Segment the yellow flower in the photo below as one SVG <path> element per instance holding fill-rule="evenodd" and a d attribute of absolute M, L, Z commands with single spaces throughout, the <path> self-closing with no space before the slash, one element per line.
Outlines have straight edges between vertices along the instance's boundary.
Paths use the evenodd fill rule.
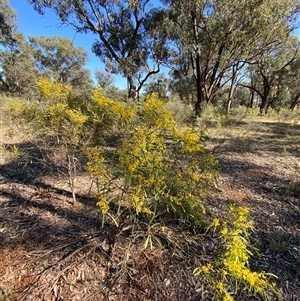
<path fill-rule="evenodd" d="M 200 178 L 199 174 L 195 172 L 194 171 L 191 175 L 192 180 L 196 182 L 199 182 Z"/>
<path fill-rule="evenodd" d="M 228 229 L 229 228 L 225 227 L 220 231 L 222 232 L 220 232 L 223 237 L 227 237 L 226 236 L 228 233 Z"/>
<path fill-rule="evenodd" d="M 202 204 L 203 203 L 199 204 L 200 209 L 203 214 L 207 213 L 206 212 L 206 209 L 204 205 Z"/>
<path fill-rule="evenodd" d="M 87 157 L 87 169 L 89 173 L 96 177 L 103 182 L 104 182 L 109 179 L 110 179 L 111 176 L 105 165 L 105 160 L 102 154 L 100 149 L 97 147 L 88 147 L 84 149 L 84 151 Z"/>
<path fill-rule="evenodd" d="M 189 128 L 185 129 L 176 129 L 178 128 L 174 129 L 174 138 L 177 143 L 179 143 L 181 152 L 184 153 L 196 153 L 203 150 L 202 146 L 200 143 L 200 138 L 198 134 L 193 130 Z"/>
<path fill-rule="evenodd" d="M 224 284 L 222 282 L 218 282 L 216 286 L 217 289 L 221 292 L 222 292 L 226 289 L 224 289 Z"/>
<path fill-rule="evenodd" d="M 105 195 L 104 197 L 99 200 L 96 205 L 99 207 L 103 215 L 107 213 L 109 209 L 109 204 L 107 199 Z"/>
<path fill-rule="evenodd" d="M 241 216 L 247 215 L 249 212 L 249 208 L 245 207 L 240 207 L 236 208 L 238 215 Z"/>
<path fill-rule="evenodd" d="M 212 222 L 212 226 L 214 227 L 218 227 L 220 224 L 220 222 L 218 218 L 214 218 Z"/>
<path fill-rule="evenodd" d="M 224 276 L 228 275 L 228 272 L 226 270 L 222 269 L 222 273 Z"/>
<path fill-rule="evenodd" d="M 71 90 L 71 86 L 69 85 L 65 85 L 61 83 L 57 82 L 53 82 L 53 81 L 47 78 L 42 78 L 37 81 L 37 85 L 39 93 L 40 93 L 41 97 L 47 101 L 61 101 L 66 99 L 69 94 Z"/>
<path fill-rule="evenodd" d="M 161 231 L 164 232 L 168 229 L 167 228 L 166 226 L 161 226 Z"/>
<path fill-rule="evenodd" d="M 202 266 L 195 269 L 194 271 L 194 275 L 196 276 L 203 272 L 204 273 L 206 274 L 213 270 L 213 268 L 212 264 L 208 263 L 208 264 Z"/>
<path fill-rule="evenodd" d="M 143 105 L 142 112 L 144 118 L 143 118 L 145 123 L 148 123 L 149 127 L 156 127 L 162 130 L 171 130 L 175 127 L 176 123 L 172 116 L 172 113 L 165 108 L 164 106 L 164 102 L 158 99 L 156 94 L 152 93 L 151 95 L 147 96 L 147 97 Z"/>
<path fill-rule="evenodd" d="M 76 125 L 80 125 L 84 123 L 88 118 L 88 116 L 84 115 L 80 112 L 76 110 L 68 109 L 67 112 L 67 114 L 71 122 Z"/>
<path fill-rule="evenodd" d="M 134 106 L 126 105 L 119 102 L 115 100 L 105 96 L 101 90 L 97 89 L 95 89 L 93 94 L 92 96 L 92 100 L 99 105 L 100 111 L 102 111 L 101 115 L 105 116 L 105 115 L 109 114 L 114 116 L 126 124 L 130 124 L 135 116 L 136 116 L 136 110 Z"/>
<path fill-rule="evenodd" d="M 233 297 L 231 296 L 227 293 L 226 294 L 223 298 L 223 301 L 234 301 Z"/>

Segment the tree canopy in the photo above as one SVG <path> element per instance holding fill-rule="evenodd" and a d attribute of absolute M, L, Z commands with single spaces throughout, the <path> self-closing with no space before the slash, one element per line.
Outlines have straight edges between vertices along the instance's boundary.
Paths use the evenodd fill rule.
<path fill-rule="evenodd" d="M 296 26 L 295 19 L 299 11 L 299 2 L 294 0 L 280 1 L 271 1 L 267 0 L 261 1 L 254 0 L 246 1 L 235 0 L 231 1 L 174 1 L 167 1 L 169 8 L 169 24 L 170 37 L 174 42 L 173 54 L 170 58 L 171 67 L 185 76 L 190 76 L 194 78 L 197 91 L 197 99 L 195 105 L 196 111 L 200 111 L 204 102 L 212 102 L 219 89 L 235 78 L 227 74 L 231 74 L 234 67 L 238 71 L 246 64 L 252 64 L 259 60 L 262 56 L 276 45 L 284 44 L 291 31 Z"/>
<path fill-rule="evenodd" d="M 13 35 L 17 28 L 16 18 L 16 14 L 14 10 L 10 7 L 8 1 L 6 0 L 0 0 L 0 44 L 5 46 L 9 45 L 14 42 L 14 40 Z"/>
<path fill-rule="evenodd" d="M 86 63 L 88 59 L 88 52 L 81 47 L 76 48 L 71 40 L 64 37 L 55 36 L 51 37 L 36 37 L 30 36 L 29 39 L 30 44 L 33 50 L 33 54 L 37 67 L 41 74 L 64 84 L 71 84 L 79 77 L 83 67 Z"/>
<path fill-rule="evenodd" d="M 229 110 L 236 91 L 243 91 L 243 100 L 248 90 L 250 106 L 254 97 L 258 98 L 262 115 L 269 106 L 279 106 L 284 105 L 294 109 L 299 102 L 298 82 L 292 79 L 298 75 L 299 41 L 293 34 L 298 25 L 300 0 L 234 0 L 230 2 L 223 0 L 186 0 L 182 1 L 166 0 L 160 2 L 148 0 L 127 1 L 65 0 L 28 0 L 40 14 L 44 14 L 49 9 L 55 12 L 62 24 L 72 26 L 76 32 L 95 34 L 96 39 L 91 49 L 105 64 L 106 75 L 96 71 L 95 78 L 101 86 L 105 86 L 106 93 L 118 95 L 111 82 L 106 83 L 115 73 L 127 78 L 127 98 L 139 99 L 139 94 L 155 92 L 165 96 L 175 93 L 185 102 L 192 103 L 197 114 L 200 114 L 205 103 L 222 104 Z M 10 7 L 7 0 L 0 0 L 0 43 L 10 49 L 2 52 L 1 62 L 2 66 L 1 76 L 2 88 L 17 85 L 9 90 L 22 92 L 20 83 L 29 76 L 32 80 L 37 76 L 45 76 L 53 80 L 79 87 L 89 87 L 93 85 L 89 71 L 83 67 L 88 59 L 87 52 L 82 48 L 76 48 L 70 40 L 59 36 L 49 37 L 29 37 L 28 41 L 17 32 L 16 14 Z M 162 67 L 170 69 L 169 78 L 164 78 L 162 71 L 167 72 Z M 18 78 L 17 74 L 23 74 L 22 80 Z M 30 70 L 25 77 L 24 70 Z"/>
<path fill-rule="evenodd" d="M 112 73 L 121 74 L 127 79 L 128 85 L 128 96 L 135 99 L 137 98 L 142 87 L 146 81 L 150 76 L 159 72 L 162 59 L 164 52 L 161 47 L 155 47 L 157 38 L 155 29 L 158 25 L 158 18 L 152 18 L 153 12 L 150 0 L 130 1 L 98 1 L 88 0 L 82 1 L 56 0 L 52 1 L 44 0 L 30 0 L 29 2 L 34 5 L 35 9 L 40 13 L 44 13 L 46 8 L 52 9 L 59 17 L 64 24 L 68 24 L 74 27 L 77 32 L 91 32 L 99 36 L 92 47 L 95 54 L 105 62 L 107 67 Z"/>

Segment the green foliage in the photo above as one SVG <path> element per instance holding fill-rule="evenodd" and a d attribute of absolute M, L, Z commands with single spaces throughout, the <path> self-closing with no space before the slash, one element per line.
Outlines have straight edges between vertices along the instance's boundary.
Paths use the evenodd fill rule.
<path fill-rule="evenodd" d="M 98 1 L 81 1 L 57 0 L 53 1 L 43 0 L 30 0 L 30 2 L 39 13 L 43 13 L 46 8 L 52 9 L 62 21 L 72 25 L 77 32 L 90 32 L 96 35 L 99 39 L 95 41 L 92 48 L 94 53 L 106 64 L 106 68 L 111 72 L 116 74 L 120 74 L 128 80 L 129 86 L 128 91 L 131 98 L 136 98 L 144 83 L 150 76 L 159 72 L 159 66 L 166 53 L 165 47 L 159 40 L 157 32 L 160 23 L 158 19 L 151 17 L 156 10 L 152 10 L 151 2 L 145 0 L 135 1 L 112 1 L 108 2 Z"/>
<path fill-rule="evenodd" d="M 71 40 L 64 37 L 57 36 L 49 37 L 36 37 L 30 36 L 29 41 L 32 48 L 32 51 L 36 66 L 43 76 L 64 84 L 80 85 L 83 81 L 83 67 L 86 63 L 88 58 L 88 53 L 81 47 L 76 48 Z M 90 74 L 86 74 L 88 78 Z"/>
<path fill-rule="evenodd" d="M 177 98 L 173 97 L 171 97 L 171 99 L 165 104 L 165 108 L 171 112 L 173 117 L 179 125 L 182 125 L 187 124 L 193 119 L 194 115 L 193 109 L 192 105 L 189 105 L 184 103 Z"/>
<path fill-rule="evenodd" d="M 37 69 L 35 68 L 34 61 L 32 55 L 32 50 L 29 44 L 25 40 L 24 36 L 19 33 L 14 33 L 14 42 L 12 46 L 6 49 L 1 51 L 0 61 L 1 65 L 0 80 L 1 78 L 1 90 L 10 95 L 17 97 L 31 98 L 36 95 L 35 83 L 37 78 Z"/>
<path fill-rule="evenodd" d="M 122 195 L 118 202 L 131 211 L 133 215 L 144 214 L 150 218 L 157 216 L 162 216 L 174 219 L 183 224 L 192 224 L 196 227 L 203 223 L 205 211 L 203 198 L 209 185 L 216 180 L 216 162 L 213 157 L 204 150 L 201 140 L 201 134 L 190 128 L 179 128 L 171 113 L 164 108 L 164 103 L 153 94 L 146 98 L 145 102 L 138 107 L 136 118 L 128 121 L 131 125 L 121 144 L 116 150 L 119 159 L 114 167 L 123 182 L 122 189 Z M 109 193 L 98 202 L 103 214 L 109 213 Z M 117 107 L 116 111 L 126 122 L 126 114 L 120 113 L 119 104 L 113 104 L 109 99 L 110 114 Z M 92 162 L 105 162 L 100 151 L 98 159 L 93 155 L 88 164 Z M 98 96 L 98 103 L 105 109 L 108 100 L 102 96 L 100 103 Z M 92 169 L 92 173 L 99 177 L 102 172 Z M 104 192 L 110 192 L 105 183 Z M 101 163 L 99 169 L 104 168 Z"/>
<path fill-rule="evenodd" d="M 1 0 L 0 3 L 0 44 L 6 46 L 12 45 L 14 42 L 14 30 L 15 32 L 17 26 L 16 21 L 16 15 L 15 11 L 11 8 L 7 0 Z"/>
<path fill-rule="evenodd" d="M 168 101 L 168 95 L 167 97 L 168 88 L 170 80 L 162 73 L 159 74 L 154 76 L 145 84 L 144 90 L 145 90 L 147 95 L 149 95 L 153 93 L 156 93 L 159 98 L 159 99 L 163 100 Z"/>
<path fill-rule="evenodd" d="M 300 110 L 298 109 L 296 109 L 292 111 L 290 109 L 286 108 L 282 108 L 278 111 L 279 110 L 270 109 L 268 110 L 267 117 L 274 118 L 274 119 L 284 123 L 292 123 L 296 125 L 300 123 Z"/>
<path fill-rule="evenodd" d="M 215 106 L 209 103 L 208 103 L 203 106 L 203 110 L 201 115 L 197 119 L 197 123 L 200 125 L 207 127 L 213 127 L 217 129 L 217 130 L 221 130 L 225 124 L 226 125 L 228 123 L 229 117 L 223 106 Z"/>
<path fill-rule="evenodd" d="M 214 292 L 214 300 L 235 301 L 234 296 L 240 289 L 246 289 L 249 293 L 258 294 L 265 300 L 269 300 L 270 292 L 280 298 L 279 294 L 276 290 L 275 285 L 268 280 L 271 275 L 261 272 L 254 272 L 250 270 L 249 263 L 249 258 L 251 254 L 250 233 L 253 229 L 253 224 L 249 216 L 249 212 L 248 208 L 242 207 L 237 207 L 230 205 L 227 220 L 221 223 L 219 219 L 214 219 L 211 225 L 212 231 L 219 236 L 220 250 L 214 262 L 203 265 L 194 270 L 195 276 L 201 277 L 203 283 Z"/>

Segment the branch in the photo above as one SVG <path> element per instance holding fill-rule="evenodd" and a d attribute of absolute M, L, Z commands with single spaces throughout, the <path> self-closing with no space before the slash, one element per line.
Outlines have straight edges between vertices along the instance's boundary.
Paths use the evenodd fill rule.
<path fill-rule="evenodd" d="M 160 68 L 159 65 L 157 70 L 153 70 L 149 72 L 148 73 L 144 78 L 144 79 L 140 81 L 139 79 L 139 86 L 137 90 L 137 92 L 139 92 L 144 84 L 148 79 L 150 76 L 156 74 L 160 72 Z"/>
<path fill-rule="evenodd" d="M 263 96 L 261 92 L 253 86 L 250 86 L 245 84 L 239 83 L 241 84 L 237 84 L 243 87 L 249 88 L 251 90 L 255 92 L 262 98 L 263 98 Z"/>

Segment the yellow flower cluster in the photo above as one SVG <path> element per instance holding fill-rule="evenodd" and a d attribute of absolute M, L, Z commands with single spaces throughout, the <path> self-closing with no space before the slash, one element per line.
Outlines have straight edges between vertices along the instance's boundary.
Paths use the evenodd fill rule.
<path fill-rule="evenodd" d="M 220 224 L 220 220 L 218 218 L 214 218 L 212 222 L 212 226 L 215 228 L 219 226 Z"/>
<path fill-rule="evenodd" d="M 68 108 L 67 104 L 61 103 L 56 103 L 48 107 L 48 113 L 47 115 L 47 110 L 45 116 L 49 115 L 48 116 L 48 120 L 51 126 L 58 127 L 62 124 L 66 117 L 66 112 Z"/>
<path fill-rule="evenodd" d="M 129 124 L 121 145 L 116 151 L 118 162 L 115 170 L 118 177 L 122 177 L 124 184 L 122 198 L 120 202 L 131 207 L 138 213 L 152 214 L 156 210 L 162 210 L 183 222 L 190 221 L 201 223 L 204 217 L 205 209 L 202 196 L 212 179 L 211 175 L 214 171 L 214 161 L 203 150 L 199 134 L 190 129 L 179 130 L 171 113 L 164 107 L 164 102 L 158 99 L 154 94 L 146 98 L 145 102 L 137 104 L 131 107 L 104 96 L 100 90 L 95 90 L 93 96 L 94 106 L 89 120 L 93 123 L 95 135 L 99 136 L 99 132 L 105 133 L 105 129 L 110 129 L 119 124 Z M 106 163 L 98 149 L 90 149 L 86 152 L 88 172 L 99 179 L 99 183 L 109 189 L 107 180 L 113 178 L 105 171 Z M 101 189 L 101 195 L 105 191 Z"/>
<path fill-rule="evenodd" d="M 202 266 L 195 269 L 194 271 L 194 275 L 197 276 L 202 273 L 206 274 L 212 271 L 213 271 L 214 268 L 212 264 L 208 263 L 208 264 Z"/>
<path fill-rule="evenodd" d="M 224 286 L 225 285 L 221 282 L 218 282 L 216 285 L 217 290 L 221 293 L 222 296 L 223 294 L 223 301 L 234 301 L 233 297 L 232 297 Z"/>
<path fill-rule="evenodd" d="M 190 219 L 192 219 L 195 225 L 202 220 L 206 211 L 203 200 L 203 196 L 207 191 L 208 184 L 212 182 L 212 174 L 216 172 L 212 169 L 208 171 L 204 169 L 201 163 L 201 157 L 197 156 L 198 160 L 194 159 L 194 154 L 190 154 L 185 158 L 180 157 L 180 162 L 184 161 L 185 162 L 184 166 L 173 164 L 171 169 L 169 171 L 170 176 L 167 177 L 168 187 L 167 195 L 164 197 L 169 200 L 169 202 L 176 213 Z"/>
<path fill-rule="evenodd" d="M 102 90 L 95 90 L 92 97 L 93 101 L 97 103 L 102 111 L 101 113 L 103 118 L 104 116 L 106 119 L 108 114 L 112 114 L 117 118 L 124 122 L 126 124 L 130 124 L 135 116 L 136 116 L 136 110 L 134 106 L 127 105 L 127 106 L 124 105 L 119 102 L 109 98 L 104 95 L 101 91 Z"/>
<path fill-rule="evenodd" d="M 137 187 L 136 191 L 135 192 L 132 197 L 132 205 L 135 209 L 137 213 L 143 213 L 150 214 L 152 213 L 150 209 L 147 207 L 145 195 L 142 190 L 142 187 Z"/>
<path fill-rule="evenodd" d="M 249 268 L 249 252 L 248 248 L 249 244 L 249 231 L 253 229 L 253 224 L 249 217 L 249 208 L 230 206 L 229 211 L 229 224 L 226 220 L 222 226 L 218 218 L 213 219 L 211 227 L 215 229 L 219 227 L 222 241 L 224 244 L 224 251 L 220 261 L 216 261 L 215 264 L 208 264 L 197 268 L 193 271 L 196 276 L 202 273 L 206 274 L 206 279 L 210 279 L 210 285 L 213 285 L 219 297 L 220 297 L 225 301 L 235 301 L 228 289 L 234 285 L 237 288 L 242 282 L 248 290 L 265 295 L 266 290 L 270 288 L 274 291 L 276 291 L 275 286 L 269 282 L 264 272 L 252 272 Z"/>
<path fill-rule="evenodd" d="M 62 130 L 63 125 L 65 130 L 63 133 L 69 135 L 73 135 L 77 133 L 81 129 L 83 125 L 89 117 L 85 115 L 79 111 L 74 109 L 70 109 L 67 104 L 58 102 L 50 106 L 44 110 L 46 121 L 53 127 L 57 130 Z"/>
<path fill-rule="evenodd" d="M 71 90 L 72 89 L 70 85 L 65 85 L 61 83 L 57 82 L 53 82 L 53 81 L 47 78 L 41 78 L 37 81 L 37 85 L 39 93 L 42 98 L 47 101 L 60 101 L 65 100 L 68 96 Z"/>
<path fill-rule="evenodd" d="M 108 191 L 109 184 L 112 178 L 112 176 L 106 164 L 105 163 L 105 159 L 102 154 L 101 150 L 97 147 L 85 147 L 83 150 L 87 158 L 87 169 L 89 173 L 93 176 L 93 183 L 96 184 L 97 194 L 98 196 L 102 196 L 96 204 L 100 209 L 103 215 L 108 214 L 109 208 L 109 202 L 107 193 Z M 104 219 L 103 217 L 102 223 L 104 223 Z"/>
<path fill-rule="evenodd" d="M 98 177 L 98 181 L 99 180 L 103 183 L 105 183 L 109 178 L 110 180 L 111 176 L 106 167 L 105 163 L 105 159 L 102 154 L 100 149 L 97 147 L 91 147 L 83 149 L 85 154 L 86 154 L 87 158 L 87 166 L 88 172 L 92 174 L 93 176 Z"/>
<path fill-rule="evenodd" d="M 264 291 L 271 286 L 263 272 L 257 273 L 258 272 L 253 272 L 248 268 L 249 262 L 249 252 L 247 248 L 248 244 L 248 231 L 253 229 L 253 224 L 249 217 L 249 209 L 244 207 L 239 207 L 231 206 L 229 209 L 229 213 L 233 218 L 231 231 L 230 232 L 226 226 L 221 231 L 221 235 L 225 243 L 225 247 L 226 249 L 223 260 L 224 268 L 231 276 L 239 280 L 243 280 L 246 285 L 249 289 L 259 293 Z"/>
<path fill-rule="evenodd" d="M 172 113 L 165 108 L 164 106 L 164 102 L 158 99 L 156 94 L 152 93 L 151 95 L 147 96 L 147 97 L 143 105 L 143 106 L 141 114 L 143 115 L 143 119 L 144 123 L 148 124 L 149 127 L 155 127 L 160 129 L 161 130 L 173 130 L 176 124 L 176 123 L 172 116 Z"/>
<path fill-rule="evenodd" d="M 179 143 L 180 149 L 182 153 L 186 153 L 188 154 L 192 153 L 201 152 L 203 149 L 201 144 L 199 135 L 192 129 L 188 128 L 184 129 L 184 128 L 179 129 L 177 128 L 175 129 L 174 130 L 174 138 L 175 142 Z"/>
<path fill-rule="evenodd" d="M 148 128 L 140 126 L 141 127 L 136 127 L 132 136 L 129 140 L 124 141 L 122 145 L 118 151 L 120 167 L 124 170 L 127 178 L 129 178 L 133 186 L 138 187 L 138 189 L 134 194 L 132 198 L 132 206 L 135 207 L 137 212 L 149 213 L 150 211 L 145 203 L 145 192 L 151 190 L 158 191 L 164 182 L 165 172 L 166 167 L 165 166 L 164 157 L 166 154 L 166 148 L 162 139 L 157 132 Z"/>
<path fill-rule="evenodd" d="M 233 228 L 237 230 L 235 231 L 243 230 L 244 231 L 253 229 L 253 223 L 249 218 L 249 208 L 245 207 L 239 207 L 231 206 L 229 209 L 229 214 L 233 216 L 235 216 L 235 218 L 233 222 Z"/>
<path fill-rule="evenodd" d="M 89 117 L 83 114 L 77 110 L 73 109 L 68 109 L 67 111 L 66 109 L 66 114 L 70 122 L 74 125 L 81 125 L 85 123 L 88 118 Z"/>
<path fill-rule="evenodd" d="M 161 181 L 164 179 L 159 179 L 158 175 L 164 168 L 164 162 L 163 157 L 166 152 L 166 148 L 161 137 L 154 131 L 145 127 L 136 127 L 133 135 L 128 141 L 124 141 L 121 147 L 118 151 L 120 163 L 121 167 L 122 167 L 128 171 L 133 179 L 137 179 L 142 178 L 146 176 L 148 181 L 150 181 L 150 185 L 155 181 L 157 184 L 157 181 Z"/>
<path fill-rule="evenodd" d="M 223 297 L 223 301 L 234 301 L 233 297 L 227 292 L 225 292 Z"/>
<path fill-rule="evenodd" d="M 107 213 L 109 209 L 109 204 L 106 196 L 103 197 L 98 201 L 96 205 L 99 207 L 103 215 L 107 214 Z"/>

